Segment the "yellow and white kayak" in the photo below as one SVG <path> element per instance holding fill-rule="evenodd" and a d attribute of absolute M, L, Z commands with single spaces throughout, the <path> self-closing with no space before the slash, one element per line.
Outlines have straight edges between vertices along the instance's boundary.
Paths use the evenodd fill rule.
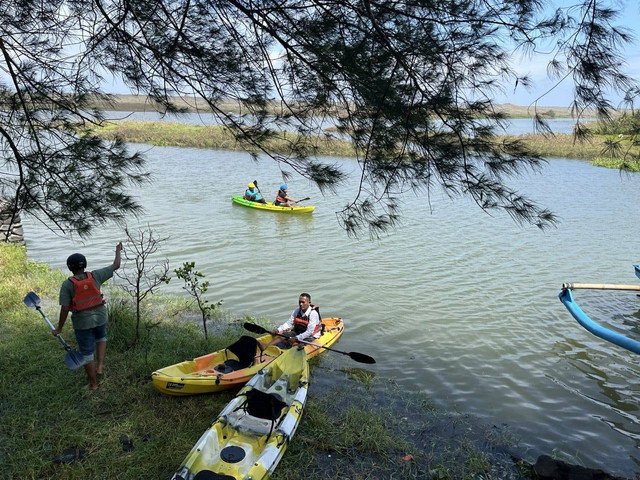
<path fill-rule="evenodd" d="M 309 213 L 314 211 L 315 206 L 298 206 L 286 207 L 274 205 L 271 201 L 264 204 L 259 202 L 255 202 L 244 199 L 243 196 L 233 196 L 232 199 L 233 202 L 247 207 L 265 210 L 287 213 Z"/>
<path fill-rule="evenodd" d="M 173 476 L 171 480 L 258 480 L 268 478 L 273 472 L 283 455 L 300 422 L 307 396 L 309 370 L 306 353 L 303 348 L 295 347 L 288 350 L 258 372 L 239 392 L 220 413 L 210 428 L 202 435 Z"/>
<path fill-rule="evenodd" d="M 239 387 L 245 384 L 257 372 L 282 354 L 284 350 L 274 345 L 268 348 L 261 355 L 259 350 L 255 349 L 251 364 L 243 368 L 236 368 L 239 357 L 227 348 L 199 357 L 162 368 L 152 373 L 152 382 L 156 389 L 165 394 L 177 396 L 181 396 L 208 393 Z M 344 329 L 343 319 L 337 318 L 322 318 L 323 332 L 319 338 L 314 340 L 312 345 L 306 345 L 304 350 L 310 358 L 327 351 L 320 346 L 330 347 L 336 343 L 342 334 Z M 256 339 L 264 344 L 273 340 L 273 336 L 265 335 Z"/>

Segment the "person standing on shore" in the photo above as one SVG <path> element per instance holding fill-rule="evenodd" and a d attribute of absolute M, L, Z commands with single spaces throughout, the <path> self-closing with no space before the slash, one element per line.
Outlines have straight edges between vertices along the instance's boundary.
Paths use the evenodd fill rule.
<path fill-rule="evenodd" d="M 103 373 L 106 348 L 107 311 L 103 295 L 100 291 L 101 285 L 111 278 L 115 270 L 120 269 L 122 244 L 121 242 L 116 245 L 114 262 L 110 265 L 90 272 L 85 272 L 87 265 L 86 257 L 78 252 L 68 256 L 67 265 L 73 275 L 62 283 L 59 296 L 60 311 L 57 329 L 53 330 L 52 334 L 56 336 L 61 332 L 70 311 L 79 351 L 84 357 L 84 367 L 89 380 L 88 389 L 93 390 L 98 388 L 97 376 Z M 94 349 L 97 357 L 97 367 L 94 359 Z"/>

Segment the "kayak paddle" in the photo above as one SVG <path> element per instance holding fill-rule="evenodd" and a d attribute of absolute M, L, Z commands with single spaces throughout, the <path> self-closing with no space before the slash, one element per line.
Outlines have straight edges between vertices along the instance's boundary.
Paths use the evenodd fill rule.
<path fill-rule="evenodd" d="M 69 369 L 74 370 L 82 366 L 86 363 L 83 355 L 76 351 L 71 349 L 71 348 L 64 340 L 60 334 L 55 337 L 57 337 L 60 342 L 67 352 L 65 359 L 65 363 Z M 48 324 L 52 331 L 56 329 L 55 328 L 43 312 L 40 306 L 40 300 L 35 292 L 29 292 L 23 300 L 27 307 L 35 307 L 37 311 L 41 314 L 44 319 Z"/>
<path fill-rule="evenodd" d="M 354 360 L 361 363 L 372 364 L 376 363 L 375 359 L 367 355 L 361 353 L 355 352 L 346 352 L 338 350 L 314 343 L 302 340 L 297 340 L 301 343 L 311 345 L 348 356 Z M 272 332 L 258 325 L 246 322 L 245 322 L 243 326 L 247 330 L 253 333 L 263 334 Z M 291 337 L 284 334 L 276 334 L 279 336 L 286 338 Z"/>
<path fill-rule="evenodd" d="M 293 202 L 291 203 L 297 203 L 311 199 L 309 198 L 311 197 L 307 197 Z"/>
<path fill-rule="evenodd" d="M 263 200 L 264 200 L 264 196 L 262 194 L 258 185 L 257 180 L 254 180 L 253 182 Z"/>

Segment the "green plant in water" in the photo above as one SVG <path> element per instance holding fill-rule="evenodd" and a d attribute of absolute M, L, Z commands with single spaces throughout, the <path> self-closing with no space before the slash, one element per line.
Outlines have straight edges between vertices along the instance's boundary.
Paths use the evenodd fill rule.
<path fill-rule="evenodd" d="M 375 373 L 361 368 L 346 368 L 340 370 L 345 372 L 349 377 L 360 382 L 368 389 L 371 387 L 375 378 Z"/>
<path fill-rule="evenodd" d="M 223 304 L 223 299 L 213 304 L 202 297 L 207 292 L 210 285 L 210 281 L 204 280 L 205 275 L 195 269 L 195 262 L 185 262 L 183 266 L 174 270 L 178 278 L 183 280 L 185 284 L 182 288 L 193 297 L 201 313 L 205 338 L 208 338 L 207 325 L 207 320 L 210 319 L 215 310 Z"/>
<path fill-rule="evenodd" d="M 631 172 L 640 172 L 640 160 L 636 159 L 629 159 L 606 157 L 598 157 L 591 161 L 592 165 L 596 166 L 619 169 L 624 171 Z"/>

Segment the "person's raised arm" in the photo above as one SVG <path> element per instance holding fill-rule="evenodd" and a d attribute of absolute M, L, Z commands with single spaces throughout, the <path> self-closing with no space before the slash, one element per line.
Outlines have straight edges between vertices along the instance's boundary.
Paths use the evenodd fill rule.
<path fill-rule="evenodd" d="M 115 256 L 112 266 L 112 267 L 114 271 L 120 268 L 121 264 L 121 251 L 123 247 L 121 242 L 119 242 L 116 247 Z"/>

